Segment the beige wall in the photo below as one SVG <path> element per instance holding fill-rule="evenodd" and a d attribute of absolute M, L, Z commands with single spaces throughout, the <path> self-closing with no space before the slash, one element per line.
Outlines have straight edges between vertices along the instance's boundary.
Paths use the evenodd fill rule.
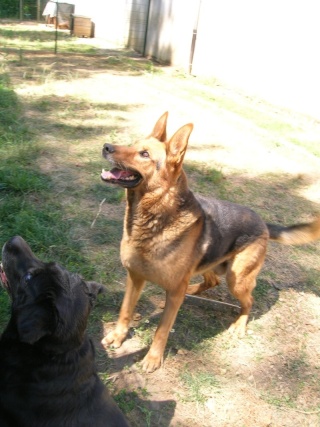
<path fill-rule="evenodd" d="M 95 25 L 95 36 L 100 37 L 104 39 L 120 46 L 124 46 L 127 39 L 125 20 L 125 0 L 75 0 L 75 15 L 84 15 L 91 18 Z"/>
<path fill-rule="evenodd" d="M 320 34 L 320 2 L 316 0 L 270 0 L 266 1 L 248 0 L 202 0 L 198 31 L 197 42 L 193 66 L 193 73 L 199 75 L 210 75 L 263 97 L 270 101 L 314 115 L 320 116 L 320 63 L 319 56 Z"/>

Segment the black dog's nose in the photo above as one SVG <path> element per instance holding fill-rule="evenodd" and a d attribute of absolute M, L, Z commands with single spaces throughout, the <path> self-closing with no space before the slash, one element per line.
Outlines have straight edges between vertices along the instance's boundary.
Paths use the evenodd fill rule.
<path fill-rule="evenodd" d="M 113 152 L 114 154 L 115 148 L 114 149 L 113 145 L 106 143 L 105 145 L 104 143 L 103 150 L 104 152 L 112 154 Z"/>

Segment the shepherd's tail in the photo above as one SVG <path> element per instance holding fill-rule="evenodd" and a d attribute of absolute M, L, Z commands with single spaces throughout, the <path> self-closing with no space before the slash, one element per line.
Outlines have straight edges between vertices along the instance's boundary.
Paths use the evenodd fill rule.
<path fill-rule="evenodd" d="M 267 224 L 268 229 L 270 234 L 270 239 L 286 245 L 296 245 L 308 243 L 316 240 L 320 238 L 320 217 L 312 222 L 308 223 L 303 223 L 290 226 L 286 227 L 273 224 Z"/>

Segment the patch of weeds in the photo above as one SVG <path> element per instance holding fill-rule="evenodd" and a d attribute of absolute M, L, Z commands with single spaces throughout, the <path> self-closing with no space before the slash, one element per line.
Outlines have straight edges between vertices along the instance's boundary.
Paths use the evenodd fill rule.
<path fill-rule="evenodd" d="M 161 287 L 157 285 L 152 283 L 148 283 L 146 287 L 144 288 L 143 292 L 139 301 L 139 304 L 142 305 L 150 306 L 150 297 L 154 296 L 158 296 L 162 298 L 163 299 L 165 299 L 165 292 Z"/>
<path fill-rule="evenodd" d="M 150 410 L 146 407 L 142 406 L 138 406 L 138 407 L 144 416 L 145 418 L 146 427 L 150 427 L 151 425 L 151 423 L 152 411 Z"/>
<path fill-rule="evenodd" d="M 253 292 L 253 295 L 256 302 L 258 302 L 264 299 L 268 294 L 270 289 L 270 285 L 265 281 L 261 279 L 257 279 L 257 284 Z"/>
<path fill-rule="evenodd" d="M 305 291 L 309 291 L 313 292 L 317 295 L 320 296 L 320 282 L 319 271 L 318 269 L 308 268 L 304 268 L 305 276 L 306 274 L 304 286 Z"/>
<path fill-rule="evenodd" d="M 129 413 L 136 407 L 136 403 L 135 400 L 138 396 L 138 393 L 135 391 L 130 391 L 130 392 L 125 389 L 121 389 L 117 394 L 113 396 L 115 400 L 120 408 L 125 414 Z"/>
<path fill-rule="evenodd" d="M 160 70 L 158 66 L 157 68 L 152 61 L 144 59 L 137 58 L 133 59 L 128 56 L 122 55 L 110 57 L 107 59 L 108 65 L 112 65 L 114 66 L 118 65 L 118 68 L 139 75 L 145 73 L 154 74 L 159 71 L 160 74 Z"/>
<path fill-rule="evenodd" d="M 211 309 L 207 311 L 203 307 L 198 312 L 196 309 L 183 306 L 179 310 L 177 318 L 169 335 L 167 348 L 177 349 L 182 348 L 189 350 L 196 350 L 203 351 L 208 345 L 208 341 L 217 335 L 221 330 L 221 326 L 217 321 Z M 135 334 L 139 337 L 144 346 L 149 346 L 152 342 L 155 331 L 159 323 L 160 313 L 153 315 L 149 317 L 150 308 L 154 309 L 150 301 L 149 292 L 147 295 L 145 290 L 140 299 L 138 306 L 138 312 L 143 314 L 144 318 L 134 330 Z M 161 289 L 157 292 L 153 292 L 151 296 L 158 295 L 163 295 L 163 290 Z M 155 290 L 160 287 L 155 288 Z"/>
<path fill-rule="evenodd" d="M 17 48 L 20 52 L 24 50 L 54 50 L 56 33 L 55 31 L 43 31 L 32 29 L 28 30 L 13 26 L 11 29 L 0 29 L 0 44 L 7 48 Z M 68 34 L 62 31 L 58 31 L 58 52 L 75 52 L 85 54 L 93 54 L 98 53 L 98 49 L 92 46 L 78 43 L 78 39 L 73 38 Z"/>
<path fill-rule="evenodd" d="M 192 162 L 188 162 L 185 166 L 186 172 L 188 173 L 192 173 L 197 174 L 199 179 L 202 184 L 211 183 L 216 184 L 221 183 L 221 182 L 224 178 L 222 171 L 217 169 L 211 168 L 203 164 L 199 163 Z"/>
<path fill-rule="evenodd" d="M 301 352 L 300 357 L 292 358 L 287 360 L 286 364 L 287 370 L 289 376 L 293 376 L 295 378 L 300 375 L 301 377 L 302 372 L 307 370 L 310 367 L 306 361 L 306 354 L 303 352 Z"/>
<path fill-rule="evenodd" d="M 51 102 L 49 97 L 47 98 L 44 97 L 33 103 L 33 109 L 37 111 L 44 112 L 52 111 L 53 107 L 53 103 Z"/>
<path fill-rule="evenodd" d="M 228 198 L 232 201 L 252 208 L 267 222 L 284 224 L 296 223 L 302 212 L 317 212 L 318 206 L 310 201 L 306 209 L 306 199 L 302 197 L 298 197 L 297 194 L 306 184 L 304 177 L 300 175 L 289 176 L 286 174 L 281 175 L 272 173 L 267 173 L 260 177 L 253 179 L 249 177 L 236 175 L 228 177 Z"/>
<path fill-rule="evenodd" d="M 161 67 L 161 66 L 155 64 L 152 60 L 148 60 L 148 61 L 144 63 L 145 72 L 149 74 L 154 75 L 160 76 L 163 75 L 163 71 Z"/>
<path fill-rule="evenodd" d="M 14 91 L 10 88 L 7 74 L 2 74 L 0 77 L 0 134 L 3 138 L 5 132 L 9 133 L 13 130 L 12 127 L 19 125 L 18 120 L 20 107 L 17 96 Z"/>
<path fill-rule="evenodd" d="M 96 245 L 102 245 L 111 244 L 114 242 L 118 247 L 118 243 L 121 239 L 122 235 L 122 227 L 123 229 L 122 221 L 100 219 L 99 224 L 99 229 L 95 232 L 92 233 L 92 239 Z"/>
<path fill-rule="evenodd" d="M 136 401 L 141 395 L 144 397 L 147 395 L 146 389 L 144 389 L 139 387 L 135 390 L 131 391 L 127 391 L 126 389 L 121 389 L 115 396 L 114 394 L 114 398 L 117 403 L 122 411 L 127 414 L 128 413 L 135 409 L 137 404 Z"/>
<path fill-rule="evenodd" d="M 112 187 L 103 183 L 98 183 L 88 187 L 87 190 L 92 195 L 98 200 L 102 201 L 103 200 L 108 203 L 113 204 L 117 204 L 119 203 L 123 200 L 124 196 L 124 190 L 120 188 L 116 187 Z"/>
<path fill-rule="evenodd" d="M 190 185 L 192 189 L 195 193 L 200 193 L 207 196 L 224 198 L 227 191 L 227 184 L 223 174 L 221 170 L 213 168 L 210 168 L 205 165 L 194 162 L 189 162 L 183 166 L 190 180 Z"/>
<path fill-rule="evenodd" d="M 262 394 L 262 398 L 269 404 L 278 407 L 295 408 L 296 406 L 295 402 L 292 399 L 289 395 L 279 396 L 275 396 L 274 394 L 268 393 L 269 394 L 264 393 L 266 394 Z"/>
<path fill-rule="evenodd" d="M 104 294 L 98 296 L 97 300 L 93 309 L 89 317 L 88 326 L 88 330 L 91 335 L 98 334 L 102 333 L 103 329 L 102 324 L 114 321 L 117 319 L 119 309 L 118 304 L 114 304 L 114 299 L 112 300 L 109 294 L 104 293 Z"/>
<path fill-rule="evenodd" d="M 96 313 L 100 312 L 103 320 L 107 322 L 117 319 L 119 312 L 120 307 L 123 299 L 124 292 L 120 292 L 116 289 L 112 289 L 112 292 L 105 291 L 102 295 L 100 295 L 95 306 L 94 310 Z"/>
<path fill-rule="evenodd" d="M 204 372 L 200 371 L 196 372 L 192 370 L 187 366 L 185 371 L 180 375 L 180 378 L 187 389 L 188 390 L 188 394 L 185 400 L 195 402 L 199 404 L 203 405 L 211 394 L 219 388 L 219 383 L 213 375 L 208 372 Z"/>
<path fill-rule="evenodd" d="M 270 270 L 264 270 L 263 273 L 263 275 L 267 281 L 272 281 L 277 279 L 277 274 L 274 272 Z"/>
<path fill-rule="evenodd" d="M 318 157 L 320 157 L 320 149 L 318 141 L 310 141 L 302 140 L 295 138 L 291 137 L 290 136 L 289 141 L 298 146 L 306 149 L 311 153 Z"/>
<path fill-rule="evenodd" d="M 147 319 L 143 321 L 142 321 L 140 325 L 137 327 L 133 328 L 134 332 L 140 339 L 143 345 L 147 347 L 150 346 L 153 340 L 155 331 L 158 323 L 159 319 L 153 319 L 151 320 Z"/>
<path fill-rule="evenodd" d="M 122 265 L 120 260 L 119 249 L 119 242 L 113 246 L 114 245 L 110 244 L 114 242 L 107 242 L 109 243 L 102 248 L 99 248 L 91 251 L 90 257 L 92 262 L 95 266 L 95 280 L 105 285 L 106 287 L 106 294 L 114 290 L 120 291 L 124 291 L 125 287 L 125 270 Z"/>
<path fill-rule="evenodd" d="M 125 389 L 120 390 L 115 394 L 113 396 L 116 402 L 120 408 L 130 419 L 135 421 L 139 420 L 139 422 L 135 422 L 132 424 L 138 426 L 142 425 L 148 427 L 152 426 L 152 416 L 154 411 L 145 398 L 149 395 L 146 389 L 141 387 L 139 387 L 132 391 L 129 391 Z"/>
<path fill-rule="evenodd" d="M 49 190 L 48 189 L 50 181 L 48 178 L 29 168 L 22 169 L 22 167 L 16 168 L 12 166 L 10 160 L 8 167 L 2 166 L 0 170 L 0 182 L 5 185 L 6 191 L 10 191 L 16 193 L 24 193 Z"/>

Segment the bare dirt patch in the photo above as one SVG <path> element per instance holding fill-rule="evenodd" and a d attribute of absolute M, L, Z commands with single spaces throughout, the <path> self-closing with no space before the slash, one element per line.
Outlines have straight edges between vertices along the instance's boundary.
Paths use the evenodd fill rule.
<path fill-rule="evenodd" d="M 169 339 L 164 366 L 153 374 L 142 373 L 138 362 L 146 350 L 161 314 L 164 294 L 157 286 L 149 285 L 138 305 L 130 336 L 120 349 L 106 351 L 99 344 L 101 338 L 115 321 L 124 290 L 124 272 L 119 261 L 118 251 L 124 207 L 123 194 L 116 189 L 104 187 L 99 180 L 100 169 L 104 164 L 100 154 L 102 145 L 105 141 L 126 143 L 150 132 L 157 118 L 165 111 L 169 111 L 169 135 L 184 123 L 193 122 L 195 126 L 186 160 L 186 166 L 191 186 L 198 192 L 245 204 L 255 209 L 268 221 L 288 223 L 306 220 L 319 213 L 320 193 L 320 158 L 303 145 L 316 143 L 319 135 L 320 123 L 315 120 L 247 96 L 216 82 L 209 85 L 175 70 L 158 67 L 130 52 L 105 48 L 97 55 L 57 55 L 35 52 L 6 52 L 3 60 L 8 68 L 12 83 L 22 103 L 26 120 L 42 144 L 41 156 L 35 160 L 40 170 L 51 176 L 54 187 L 69 221 L 81 213 L 84 222 L 74 228 L 74 238 L 86 241 L 85 250 L 95 264 L 97 279 L 103 270 L 109 270 L 109 296 L 103 298 L 94 312 L 90 330 L 96 341 L 99 369 L 133 426 L 258 427 L 312 427 L 320 425 L 320 292 L 319 243 L 295 249 L 270 244 L 269 253 L 255 292 L 256 303 L 248 326 L 248 334 L 242 341 L 228 335 L 227 328 L 236 315 L 237 301 L 231 298 L 224 284 L 204 295 L 207 301 L 185 300 Z M 230 303 L 223 306 L 210 300 Z"/>

